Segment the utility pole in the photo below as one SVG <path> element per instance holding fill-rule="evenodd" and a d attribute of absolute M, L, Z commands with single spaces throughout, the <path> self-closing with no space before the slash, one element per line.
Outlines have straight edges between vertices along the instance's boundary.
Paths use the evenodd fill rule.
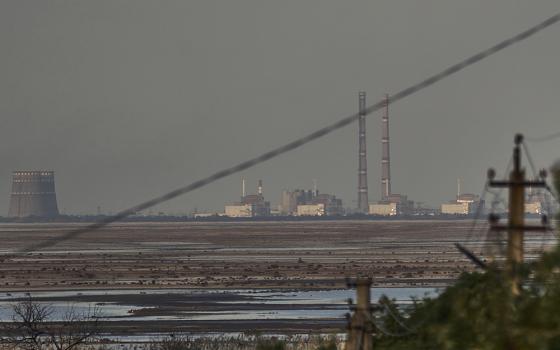
<path fill-rule="evenodd" d="M 510 173 L 508 181 L 495 181 L 495 172 L 492 168 L 488 171 L 489 187 L 498 188 L 509 188 L 509 215 L 508 224 L 505 226 L 497 224 L 498 220 L 497 216 L 491 215 L 490 220 L 491 230 L 496 231 L 508 231 L 506 264 L 505 268 L 511 285 L 511 291 L 514 296 L 520 295 L 521 283 L 519 272 L 520 267 L 524 259 L 524 231 L 544 231 L 548 228 L 544 225 L 540 226 L 526 226 L 524 223 L 525 201 L 525 187 L 546 187 L 545 180 L 546 174 L 543 170 L 540 175 L 540 179 L 536 181 L 527 181 L 525 177 L 525 169 L 521 167 L 521 150 L 520 146 L 523 142 L 523 135 L 517 134 L 515 137 L 515 146 L 513 150 L 513 168 Z"/>
<path fill-rule="evenodd" d="M 372 315 L 371 296 L 370 291 L 372 282 L 370 278 L 360 278 L 353 282 L 347 282 L 348 287 L 355 287 L 356 289 L 357 298 L 356 305 L 350 305 L 353 312 L 349 319 L 349 323 L 348 328 L 349 332 L 345 350 L 361 350 L 365 349 L 370 350 L 373 346 L 373 328 L 371 319 Z M 349 299 L 349 303 L 351 303 L 351 299 Z"/>

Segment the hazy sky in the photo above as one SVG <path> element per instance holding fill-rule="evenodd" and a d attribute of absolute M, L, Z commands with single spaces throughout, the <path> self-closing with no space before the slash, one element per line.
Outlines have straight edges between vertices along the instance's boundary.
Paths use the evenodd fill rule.
<path fill-rule="evenodd" d="M 0 4 L 0 215 L 7 215 L 12 170 L 50 169 L 55 171 L 59 208 L 66 213 L 93 213 L 99 205 L 103 212 L 113 212 L 188 183 L 298 137 L 356 111 L 358 90 L 366 90 L 370 106 L 386 93 L 394 92 L 527 28 L 560 11 L 559 1 L 465 0 L 380 1 L 300 0 L 147 1 L 137 0 L 48 1 L 2 0 Z M 487 168 L 493 166 L 502 172 L 510 156 L 514 132 L 520 131 L 529 136 L 541 136 L 560 131 L 560 24 L 391 107 L 391 122 L 393 191 L 434 206 L 455 196 L 457 176 L 463 179 L 465 192 L 481 192 Z M 283 188 L 310 188 L 315 177 L 321 191 L 340 195 L 347 206 L 356 206 L 357 178 L 357 128 L 354 124 L 299 150 L 153 209 L 179 213 L 223 209 L 223 203 L 238 200 L 244 176 L 251 191 L 262 178 L 266 197 L 275 205 Z M 380 113 L 368 117 L 368 158 L 370 202 L 377 200 L 380 192 Z M 538 166 L 547 167 L 560 156 L 560 140 L 530 145 Z"/>

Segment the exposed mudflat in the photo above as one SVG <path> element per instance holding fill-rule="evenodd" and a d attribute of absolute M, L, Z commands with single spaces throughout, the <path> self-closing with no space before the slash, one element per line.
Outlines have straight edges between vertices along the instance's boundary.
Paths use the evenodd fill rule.
<path fill-rule="evenodd" d="M 0 266 L 0 281 L 2 290 L 39 290 L 78 288 L 202 288 L 341 288 L 345 286 L 344 277 L 362 275 L 374 276 L 376 284 L 389 286 L 412 285 L 444 285 L 452 281 L 461 271 L 472 268 L 470 263 L 457 252 L 452 243 L 465 240 L 469 234 L 472 221 L 386 221 L 269 222 L 221 223 L 123 223 L 86 234 L 43 251 L 8 259 L 10 251 L 59 235 L 79 226 L 75 224 L 0 224 L 1 257 L 5 259 Z"/>
<path fill-rule="evenodd" d="M 101 318 L 108 334 L 117 335 L 152 333 L 156 330 L 174 333 L 178 330 L 200 333 L 214 332 L 218 330 L 224 332 L 247 332 L 247 324 L 253 324 L 258 330 L 270 332 L 287 331 L 279 325 L 298 325 L 299 329 L 312 330 L 316 328 L 326 330 L 344 323 L 344 314 L 348 312 L 347 299 L 354 297 L 354 291 L 349 289 L 335 290 L 311 290 L 307 291 L 285 290 L 216 290 L 172 289 L 130 290 L 117 289 L 104 291 L 92 290 L 38 292 L 31 292 L 34 302 L 49 305 L 51 321 L 62 321 L 70 305 L 77 314 L 91 312 L 97 308 L 96 316 Z M 376 297 L 386 295 L 401 303 L 409 303 L 412 297 L 420 298 L 426 295 L 438 293 L 434 288 L 374 288 L 371 293 Z M 12 320 L 10 305 L 25 300 L 29 297 L 27 293 L 13 292 L 0 295 L 0 320 Z M 124 325 L 134 325 L 130 331 Z"/>
<path fill-rule="evenodd" d="M 11 252 L 77 228 L 78 224 L 0 224 L 0 298 L 5 304 L 20 297 L 15 292 L 31 292 L 45 302 L 105 306 L 112 316 L 109 329 L 117 333 L 172 331 L 179 330 L 233 332 L 257 329 L 262 331 L 323 330 L 340 329 L 345 323 L 343 316 L 346 310 L 343 304 L 348 292 L 345 277 L 372 276 L 375 288 L 435 288 L 451 284 L 462 271 L 473 270 L 472 264 L 455 249 L 454 242 L 464 242 L 475 252 L 481 252 L 487 231 L 485 225 L 471 232 L 472 220 L 437 221 L 334 221 L 211 223 L 120 223 L 76 238 L 45 250 L 24 255 L 12 256 Z M 341 291 L 344 297 L 298 298 L 299 293 Z M 528 238 L 526 245 L 529 256 L 543 247 L 543 239 Z M 263 297 L 266 290 L 281 295 L 285 298 Z"/>

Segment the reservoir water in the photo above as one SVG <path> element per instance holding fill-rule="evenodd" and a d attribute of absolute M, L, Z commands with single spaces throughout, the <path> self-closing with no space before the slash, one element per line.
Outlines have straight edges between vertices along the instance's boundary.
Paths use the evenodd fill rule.
<path fill-rule="evenodd" d="M 52 311 L 51 320 L 61 320 L 66 312 L 71 308 L 78 314 L 86 314 L 96 308 L 100 317 L 107 321 L 125 321 L 181 320 L 188 321 L 265 320 L 342 319 L 348 311 L 347 300 L 354 297 L 355 290 L 314 290 L 300 291 L 244 289 L 229 290 L 225 289 L 206 290 L 202 289 L 187 290 L 183 289 L 121 290 L 109 290 L 56 291 L 25 293 L 4 293 L 0 295 L 0 321 L 11 321 L 13 317 L 12 306 L 30 297 L 36 302 L 49 307 Z M 385 295 L 401 304 L 410 303 L 413 298 L 420 299 L 427 296 L 434 296 L 438 291 L 434 288 L 372 288 L 371 293 L 374 303 L 381 295 Z"/>

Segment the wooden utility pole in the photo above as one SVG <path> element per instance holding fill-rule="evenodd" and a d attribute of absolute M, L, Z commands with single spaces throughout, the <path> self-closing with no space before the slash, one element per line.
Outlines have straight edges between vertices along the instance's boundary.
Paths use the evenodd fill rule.
<path fill-rule="evenodd" d="M 356 304 L 353 308 L 353 313 L 349 321 L 349 332 L 345 350 L 361 350 L 365 349 L 370 350 L 373 348 L 373 327 L 371 319 L 372 317 L 371 297 L 370 293 L 371 285 L 371 279 L 367 278 L 361 278 L 352 283 L 348 283 L 348 287 L 355 287 L 357 296 Z"/>
<path fill-rule="evenodd" d="M 509 181 L 494 181 L 495 173 L 491 168 L 488 173 L 490 187 L 507 187 L 509 190 L 509 217 L 507 226 L 496 225 L 497 219 L 491 220 L 491 229 L 494 231 L 507 231 L 508 234 L 506 264 L 506 273 L 508 274 L 511 287 L 512 295 L 519 295 L 521 287 L 519 271 L 521 265 L 524 259 L 524 231 L 543 231 L 547 229 L 545 226 L 525 226 L 524 222 L 525 206 L 525 187 L 546 187 L 546 183 L 542 179 L 537 181 L 527 181 L 525 177 L 525 171 L 521 166 L 521 150 L 520 146 L 523 141 L 523 137 L 520 133 L 515 136 L 515 146 L 513 152 L 513 168 L 509 176 Z"/>

